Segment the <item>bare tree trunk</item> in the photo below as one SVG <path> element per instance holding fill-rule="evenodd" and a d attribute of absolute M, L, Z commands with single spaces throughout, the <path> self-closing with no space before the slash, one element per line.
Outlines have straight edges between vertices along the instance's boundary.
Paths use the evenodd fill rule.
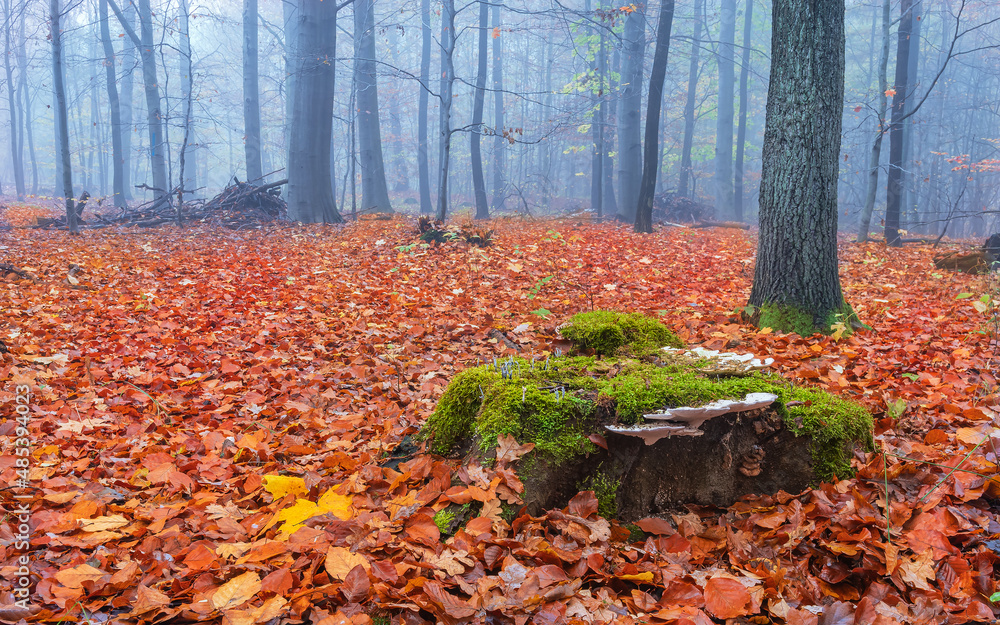
<path fill-rule="evenodd" d="M 58 134 L 57 157 L 62 164 L 61 188 L 57 191 L 64 197 L 66 213 L 67 225 L 70 232 L 74 234 L 78 233 L 75 205 L 73 197 L 72 170 L 68 131 L 67 104 L 65 86 L 65 77 L 62 56 L 61 21 L 60 0 L 50 0 L 49 10 L 50 24 L 50 37 L 52 44 L 52 73 L 54 88 L 56 126 L 59 130 Z"/>
<path fill-rule="evenodd" d="M 297 41 L 294 49 L 298 76 L 295 81 L 288 162 L 288 209 L 290 218 L 303 223 L 338 223 L 344 221 L 337 210 L 330 177 L 330 140 L 332 129 L 336 49 L 337 8 L 334 2 L 317 2 L 313 0 L 298 0 L 295 16 Z"/>
<path fill-rule="evenodd" d="M 122 153 L 122 135 L 123 131 L 116 77 L 116 67 L 114 50 L 110 35 L 107 0 L 99 0 L 99 8 L 100 28 L 104 54 L 104 60 L 111 121 L 112 155 L 112 171 L 114 204 L 117 208 L 126 206 L 124 190 L 124 161 Z"/>
<path fill-rule="evenodd" d="M 454 79 L 454 66 L 453 59 L 455 47 L 455 34 L 454 27 L 455 21 L 454 0 L 444 0 L 442 9 L 441 48 L 441 82 L 440 86 L 441 102 L 440 108 L 439 175 L 439 189 L 437 219 L 443 222 L 447 215 L 449 204 L 449 166 L 451 143 L 451 115 Z"/>
<path fill-rule="evenodd" d="M 883 139 L 885 135 L 885 124 L 887 108 L 887 67 L 890 45 L 890 26 L 891 22 L 890 7 L 890 0 L 883 0 L 882 7 L 882 49 L 879 64 L 878 76 L 879 80 L 878 92 L 879 104 L 878 109 L 877 130 L 871 151 L 868 168 L 869 173 L 866 197 L 859 224 L 857 242 L 864 242 L 868 240 L 871 220 L 874 210 L 878 188 L 879 164 Z"/>
<path fill-rule="evenodd" d="M 908 65 L 910 38 L 912 32 L 913 0 L 901 0 L 901 17 L 898 33 L 897 53 L 894 86 L 895 93 L 892 102 L 892 118 L 889 129 L 890 146 L 889 157 L 889 168 L 887 178 L 887 199 L 885 225 L 884 229 L 886 244 L 891 247 L 898 247 L 902 245 L 899 232 L 902 194 L 904 175 L 903 168 L 903 131 L 902 118 L 906 113 L 906 92 L 909 87 L 908 72 Z"/>
<path fill-rule="evenodd" d="M 485 89 L 488 67 L 488 35 L 489 6 L 486 2 L 479 0 L 478 65 L 472 124 L 473 128 L 470 138 L 470 151 L 476 210 L 475 219 L 489 219 L 489 213 L 481 153 L 481 142 L 483 118 L 485 102 Z"/>
<path fill-rule="evenodd" d="M 903 125 L 903 154 L 902 159 L 904 180 L 901 191 L 901 225 L 907 223 L 906 219 L 908 215 L 914 216 L 916 208 L 916 197 L 913 184 L 905 184 L 908 177 L 911 181 L 915 178 L 914 160 L 912 156 L 914 152 L 914 126 L 912 122 Z M 921 14 L 922 4 L 921 0 L 914 0 L 911 19 L 912 29 L 910 40 L 909 54 L 907 60 L 908 88 L 914 96 L 919 82 L 919 65 L 921 30 L 922 19 Z M 907 99 L 907 114 L 912 106 L 912 98 Z"/>
<path fill-rule="evenodd" d="M 636 4 L 636 9 L 625 18 L 623 40 L 624 51 L 621 77 L 622 93 L 620 100 L 620 112 L 618 117 L 619 165 L 618 177 L 619 211 L 628 222 L 634 223 L 642 169 L 641 111 L 645 40 L 645 4 Z"/>
<path fill-rule="evenodd" d="M 391 151 L 389 157 L 394 166 L 387 175 L 387 181 L 391 180 L 394 192 L 409 192 L 410 186 L 408 164 L 405 152 L 405 145 L 402 124 L 402 91 L 397 88 L 389 91 L 389 121 L 391 133 L 391 139 L 389 143 Z M 398 28 L 389 28 L 389 44 L 394 66 L 401 67 L 402 63 L 399 52 Z"/>
<path fill-rule="evenodd" d="M 32 127 L 32 101 L 28 86 L 27 76 L 28 72 L 25 29 L 26 11 L 21 11 L 19 24 L 18 47 L 17 51 L 19 74 L 19 87 L 21 95 L 19 102 L 23 101 L 22 116 L 25 131 L 23 135 L 27 140 L 32 170 L 32 178 L 31 195 L 38 195 L 38 165 L 35 152 Z"/>
<path fill-rule="evenodd" d="M 418 181 L 420 200 L 420 213 L 429 214 L 433 212 L 430 190 L 428 135 L 428 92 L 430 76 L 430 61 L 431 51 L 430 0 L 421 0 L 421 58 L 420 81 L 418 103 Z"/>
<path fill-rule="evenodd" d="M 495 136 L 493 162 L 493 194 L 491 204 L 491 212 L 495 215 L 503 209 L 506 193 L 504 167 L 505 128 L 504 109 L 503 76 L 503 52 L 502 37 L 494 37 L 492 44 L 493 54 L 494 125 Z M 500 17 L 500 4 L 492 4 L 492 19 L 494 31 L 498 32 L 501 26 Z"/>
<path fill-rule="evenodd" d="M 178 189 L 178 194 L 176 212 L 176 220 L 179 228 L 183 222 L 183 206 L 185 193 L 194 193 L 194 183 L 192 175 L 190 183 L 186 175 L 186 160 L 190 143 L 192 128 L 193 80 L 193 61 L 190 44 L 189 17 L 188 0 L 180 0 L 180 11 L 181 41 L 187 44 L 182 46 L 182 62 L 186 60 L 186 66 L 182 69 L 187 78 L 183 81 L 184 109 L 184 131 L 180 153 L 178 178 L 180 182 Z"/>
<path fill-rule="evenodd" d="M 134 87 L 133 71 L 137 63 L 136 53 L 137 49 L 131 38 L 125 37 L 123 41 L 122 52 L 122 72 L 119 93 L 119 99 L 122 129 L 121 137 L 122 145 L 122 167 L 123 173 L 122 184 L 124 199 L 129 202 L 132 198 L 132 185 L 133 167 L 132 150 Z M 134 6 L 131 2 L 123 8 L 124 17 L 132 25 L 134 21 Z"/>
<path fill-rule="evenodd" d="M 13 25 L 14 13 L 11 6 L 11 0 L 3 0 L 5 51 L 4 57 L 10 121 L 10 135 L 11 157 L 16 193 L 19 200 L 23 200 L 25 195 L 25 185 L 21 146 L 19 140 L 21 129 L 20 108 L 16 103 L 16 93 L 13 75 L 12 60 L 14 56 L 11 40 Z"/>
<path fill-rule="evenodd" d="M 659 142 L 659 124 L 671 29 L 674 10 L 674 0 L 661 0 L 653 62 L 648 93 L 643 166 L 635 225 L 635 232 L 652 233 L 652 212 L 658 164 Z"/>
<path fill-rule="evenodd" d="M 720 40 L 718 60 L 719 76 L 719 85 L 715 155 L 715 201 L 717 216 L 732 216 L 734 207 L 733 170 L 734 67 L 734 52 L 736 0 L 721 0 L 720 23 Z"/>
<path fill-rule="evenodd" d="M 258 78 L 258 0 L 243 0 L 243 105 L 245 136 L 246 179 L 253 184 L 262 184 L 264 175 L 261 158 L 260 92 Z"/>
<path fill-rule="evenodd" d="M 736 221 L 742 222 L 744 218 L 744 157 L 746 133 L 748 102 L 748 84 L 753 6 L 753 0 L 746 0 L 746 9 L 744 17 L 743 47 L 740 80 L 740 104 L 737 137 L 734 188 L 734 211 Z"/>
<path fill-rule="evenodd" d="M 678 190 L 679 195 L 687 197 L 693 197 L 693 189 L 689 192 L 689 181 L 692 175 L 692 151 L 695 126 L 695 109 L 699 64 L 699 56 L 702 20 L 701 16 L 704 3 L 704 0 L 695 0 L 695 12 L 692 41 L 692 50 L 689 65 L 688 85 L 684 115 L 685 128 L 684 133 Z"/>
<path fill-rule="evenodd" d="M 374 0 L 354 0 L 355 49 L 355 73 L 358 92 L 357 97 L 358 132 L 362 181 L 362 209 L 382 213 L 393 213 L 388 194 L 382 146 L 377 81 L 376 77 Z"/>
<path fill-rule="evenodd" d="M 285 72 L 284 91 L 285 95 L 284 122 L 284 139 L 286 153 L 290 144 L 291 128 L 291 122 L 294 103 L 295 83 L 297 72 L 297 60 L 295 50 L 297 39 L 297 13 L 296 3 L 292 1 L 282 2 L 283 14 L 283 33 L 284 37 L 283 46 L 285 66 Z"/>

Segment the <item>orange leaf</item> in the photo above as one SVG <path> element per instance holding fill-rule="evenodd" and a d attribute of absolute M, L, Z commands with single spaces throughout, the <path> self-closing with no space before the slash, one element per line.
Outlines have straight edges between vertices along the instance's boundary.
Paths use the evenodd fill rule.
<path fill-rule="evenodd" d="M 721 619 L 735 618 L 749 614 L 751 599 L 750 594 L 744 585 L 736 580 L 724 577 L 711 578 L 706 584 L 704 592 L 705 600 L 705 608 L 714 616 Z"/>

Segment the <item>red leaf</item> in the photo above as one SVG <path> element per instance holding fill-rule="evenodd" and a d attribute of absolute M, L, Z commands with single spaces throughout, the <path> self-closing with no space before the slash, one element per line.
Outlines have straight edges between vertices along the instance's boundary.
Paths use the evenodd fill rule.
<path fill-rule="evenodd" d="M 367 573 L 362 565 L 357 565 L 348 573 L 344 580 L 341 590 L 349 603 L 357 603 L 367 597 L 370 589 L 370 582 Z"/>
<path fill-rule="evenodd" d="M 705 597 L 705 608 L 717 618 L 724 619 L 735 618 L 749 614 L 751 599 L 749 592 L 738 580 L 722 577 L 709 579 L 706 584 L 704 593 Z"/>
<path fill-rule="evenodd" d="M 598 507 L 598 502 L 593 491 L 582 491 L 572 498 L 568 504 L 568 509 L 569 513 L 582 518 L 587 518 L 592 515 L 597 513 Z"/>

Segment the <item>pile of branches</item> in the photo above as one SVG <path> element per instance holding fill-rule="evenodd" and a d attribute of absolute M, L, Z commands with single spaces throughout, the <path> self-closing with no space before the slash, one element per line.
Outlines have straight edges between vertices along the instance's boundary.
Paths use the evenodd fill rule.
<path fill-rule="evenodd" d="M 695 223 L 712 222 L 714 215 L 714 208 L 708 205 L 674 192 L 664 192 L 654 196 L 653 221 Z"/>
<path fill-rule="evenodd" d="M 224 188 L 217 196 L 207 201 L 196 200 L 185 201 L 179 215 L 177 205 L 178 189 L 149 202 L 129 208 L 122 209 L 118 214 L 111 215 L 95 213 L 85 219 L 82 210 L 78 211 L 78 226 L 83 229 L 119 226 L 155 227 L 164 224 L 181 222 L 185 223 L 198 222 L 239 229 L 287 218 L 287 205 L 280 195 L 280 188 L 288 179 L 264 185 L 256 185 L 234 179 L 233 183 Z M 64 215 L 57 218 L 39 220 L 38 227 L 61 229 L 67 228 Z"/>
<path fill-rule="evenodd" d="M 937 268 L 977 275 L 987 273 L 992 270 L 1000 270 L 1000 232 L 989 237 L 981 248 L 977 248 L 967 251 L 956 251 L 935 255 L 932 260 Z"/>
<path fill-rule="evenodd" d="M 476 227 L 472 224 L 445 227 L 443 222 L 435 220 L 429 216 L 419 216 L 417 225 L 421 240 L 430 243 L 444 243 L 449 241 L 460 240 L 477 247 L 489 247 L 492 243 L 493 230 L 488 230 Z"/>

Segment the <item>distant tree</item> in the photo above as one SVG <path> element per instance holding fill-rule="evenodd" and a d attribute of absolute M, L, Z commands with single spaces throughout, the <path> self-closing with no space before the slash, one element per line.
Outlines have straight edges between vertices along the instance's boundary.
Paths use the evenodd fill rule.
<path fill-rule="evenodd" d="M 58 190 L 64 198 L 67 224 L 70 232 L 74 234 L 78 233 L 77 216 L 73 196 L 72 170 L 68 126 L 67 103 L 63 62 L 60 0 L 50 0 L 49 10 L 50 26 L 50 38 L 52 46 L 52 74 L 54 89 L 55 111 L 55 121 L 57 129 L 58 144 L 56 148 L 57 157 L 62 164 L 62 176 Z"/>
<path fill-rule="evenodd" d="M 868 168 L 868 179 L 866 196 L 860 219 L 857 241 L 864 242 L 868 240 L 871 219 L 873 214 L 878 189 L 879 165 L 883 140 L 887 108 L 887 68 L 890 45 L 890 25 L 891 21 L 890 6 L 890 0 L 882 0 L 882 45 L 878 70 L 879 85 L 876 135 L 872 144 Z"/>
<path fill-rule="evenodd" d="M 330 171 L 330 145 L 332 132 L 337 22 L 337 5 L 332 1 L 298 0 L 294 18 L 297 39 L 294 51 L 297 73 L 290 129 L 290 143 L 288 149 L 288 209 L 290 218 L 303 223 L 339 223 L 343 220 L 336 207 Z"/>
<path fill-rule="evenodd" d="M 425 215 L 434 212 L 430 194 L 430 176 L 428 140 L 428 103 L 429 95 L 427 87 L 430 79 L 431 36 L 430 21 L 430 0 L 421 0 L 421 55 L 419 92 L 418 99 L 418 170 L 420 205 L 420 212 Z"/>
<path fill-rule="evenodd" d="M 504 157 L 506 139 L 504 135 L 505 125 L 503 68 L 503 37 L 495 36 L 492 43 L 493 59 L 492 69 L 493 73 L 494 107 L 494 129 L 495 133 L 493 161 L 493 192 L 491 204 L 491 210 L 494 215 L 502 210 L 505 202 L 506 191 Z M 499 34 L 501 27 L 500 3 L 493 3 L 492 8 L 492 17 L 494 32 Z"/>
<path fill-rule="evenodd" d="M 748 82 L 750 61 L 753 6 L 753 0 L 746 0 L 745 6 L 743 44 L 739 90 L 740 96 L 740 103 L 736 143 L 736 151 L 734 171 L 734 216 L 737 221 L 744 221 L 744 163 L 748 106 Z"/>
<path fill-rule="evenodd" d="M 674 0 L 661 0 L 653 62 L 648 93 L 642 175 L 634 231 L 642 233 L 652 233 L 652 212 L 659 158 L 659 124 L 671 29 L 674 10 Z"/>
<path fill-rule="evenodd" d="M 110 34 L 107 0 L 99 0 L 99 9 L 100 29 L 104 55 L 104 63 L 111 121 L 112 153 L 112 179 L 113 199 L 115 207 L 123 207 L 127 205 L 124 189 L 124 161 L 122 145 L 122 138 L 123 130 L 116 76 L 115 54 Z"/>
<path fill-rule="evenodd" d="M 483 132 L 483 118 L 485 102 L 485 90 L 488 67 L 488 31 L 489 3 L 479 0 L 478 65 L 472 123 L 473 127 L 470 136 L 470 153 L 476 209 L 475 219 L 489 219 L 489 210 L 483 168 L 481 152 L 481 139 Z"/>
<path fill-rule="evenodd" d="M 717 215 L 730 216 L 734 211 L 733 168 L 733 132 L 735 76 L 734 69 L 734 52 L 736 9 L 736 0 L 721 0 L 719 53 L 718 57 L 719 87 L 717 103 L 715 157 L 715 203 Z"/>
<path fill-rule="evenodd" d="M 245 139 L 244 143 L 247 181 L 260 185 L 264 175 L 261 156 L 260 91 L 258 76 L 258 0 L 244 0 L 243 5 L 243 104 Z"/>
<path fill-rule="evenodd" d="M 620 112 L 618 116 L 619 165 L 618 178 L 619 208 L 623 217 L 630 222 L 634 222 L 642 171 L 642 144 L 641 129 L 642 125 L 641 112 L 645 43 L 645 3 L 638 3 L 634 11 L 628 14 L 624 20 L 621 83 Z"/>
<path fill-rule="evenodd" d="M 679 195 L 692 198 L 694 194 L 692 154 L 695 126 L 695 110 L 699 69 L 699 54 L 701 43 L 702 12 L 705 0 L 695 0 L 694 11 L 694 18 L 686 100 L 683 116 L 684 120 L 684 132 L 678 189 Z"/>
<path fill-rule="evenodd" d="M 443 0 L 441 15 L 442 20 L 440 40 L 441 52 L 439 129 L 439 175 L 437 220 L 444 221 L 448 213 L 450 192 L 449 185 L 452 128 L 451 124 L 455 75 L 454 62 L 454 55 L 456 44 L 455 21 L 455 0 Z"/>
<path fill-rule="evenodd" d="M 362 210 L 373 210 L 380 213 L 393 213 L 388 193 L 382 144 L 377 77 L 376 77 L 374 0 L 354 0 L 355 79 L 357 88 L 357 102 L 358 134 L 362 175 Z"/>
<path fill-rule="evenodd" d="M 749 303 L 754 308 L 748 311 L 761 327 L 770 327 L 778 331 L 809 335 L 816 331 L 828 333 L 837 320 L 852 324 L 857 318 L 844 299 L 838 273 L 837 240 L 837 192 L 844 86 L 845 48 L 845 0 L 773 0 L 772 52 L 760 194 L 760 231 L 754 278 Z"/>
<path fill-rule="evenodd" d="M 18 105 L 17 89 L 13 76 L 13 63 L 15 59 L 14 48 L 11 41 L 14 27 L 15 12 L 11 4 L 11 0 L 3 0 L 1 5 L 4 17 L 3 24 L 5 46 L 4 63 L 10 120 L 10 136 L 11 160 L 17 196 L 19 200 L 24 198 L 25 192 L 25 184 L 21 145 L 18 138 L 21 131 L 21 117 L 23 117 L 23 108 Z"/>
<path fill-rule="evenodd" d="M 904 178 L 903 158 L 904 129 L 902 119 L 909 116 L 906 111 L 907 101 L 907 92 L 910 87 L 909 72 L 909 62 L 911 42 L 911 33 L 913 29 L 913 0 L 902 0 L 900 7 L 901 14 L 898 31 L 897 53 L 892 103 L 892 120 L 889 127 L 889 166 L 887 177 L 886 215 L 884 232 L 886 244 L 891 247 L 902 246 L 899 230 Z"/>

